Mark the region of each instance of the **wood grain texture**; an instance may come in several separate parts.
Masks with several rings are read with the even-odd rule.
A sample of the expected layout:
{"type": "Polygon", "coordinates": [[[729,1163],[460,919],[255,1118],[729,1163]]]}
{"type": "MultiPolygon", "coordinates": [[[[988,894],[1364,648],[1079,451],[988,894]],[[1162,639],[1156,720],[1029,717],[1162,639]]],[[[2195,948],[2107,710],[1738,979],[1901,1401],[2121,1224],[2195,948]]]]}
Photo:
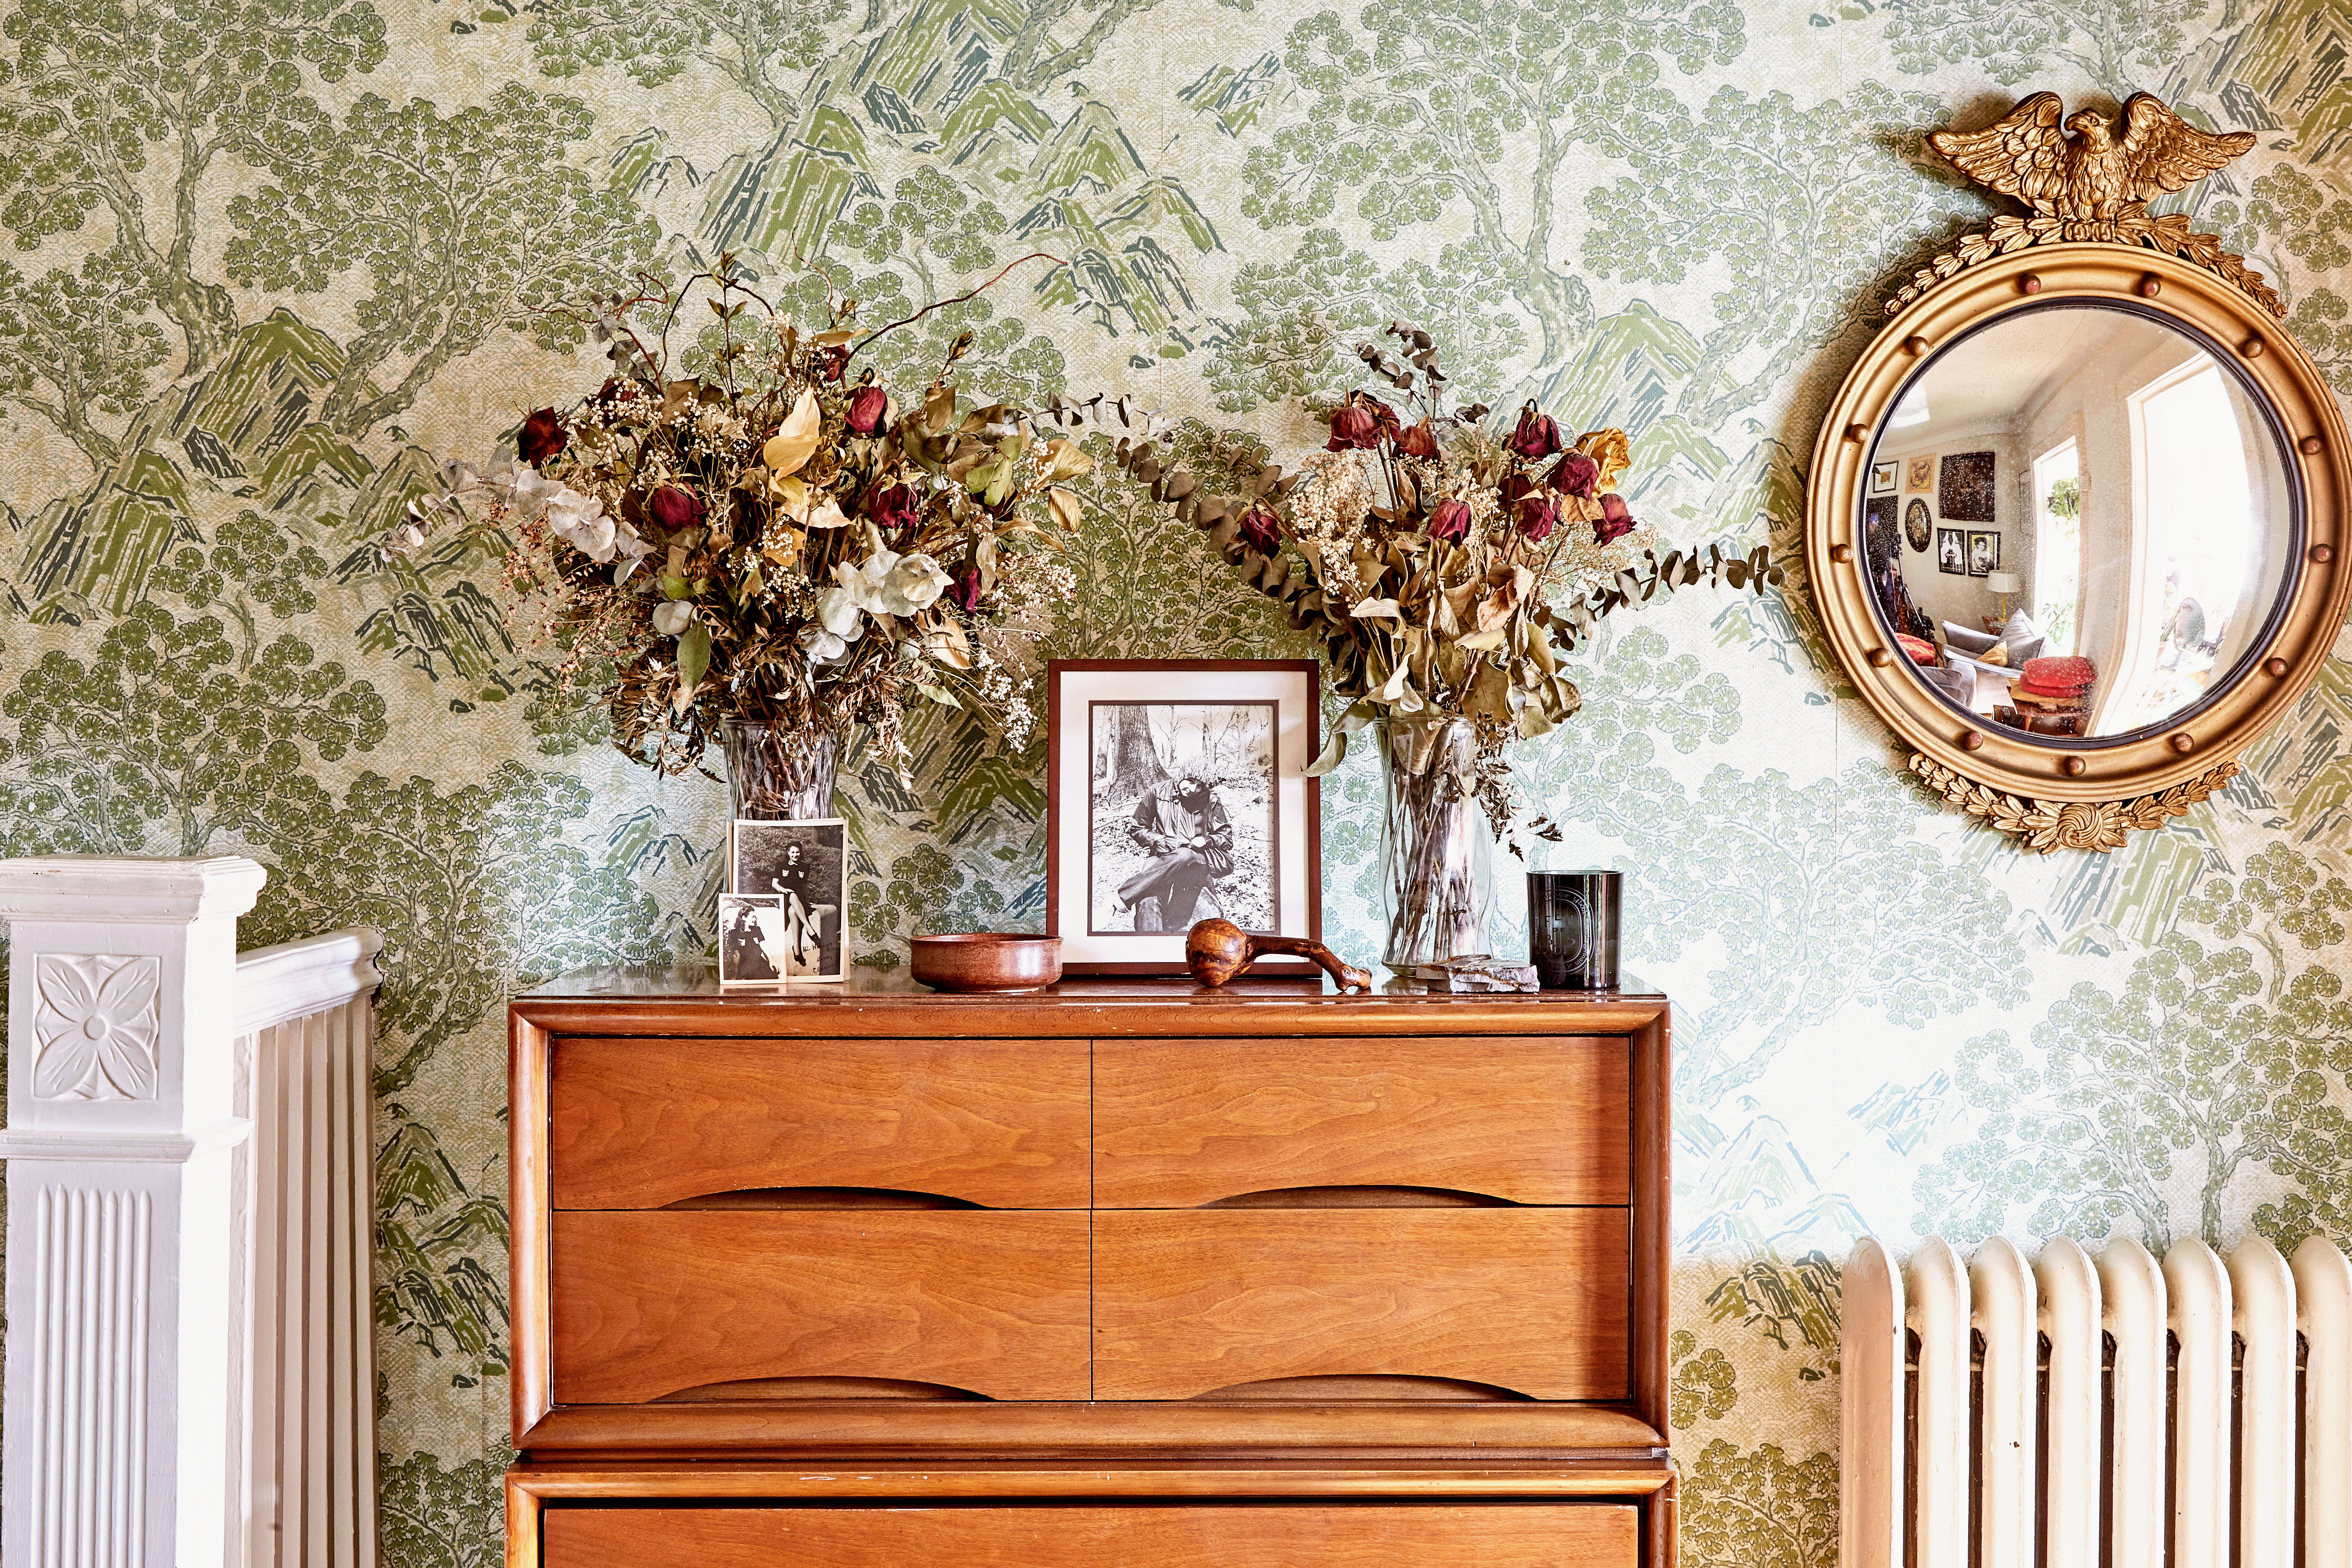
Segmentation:
{"type": "Polygon", "coordinates": [[[651,1208],[690,1197],[746,1188],[815,1186],[889,1188],[937,1194],[999,1208],[1085,1208],[1088,1201],[1087,1158],[1088,1049],[1084,1040],[925,1040],[827,1038],[741,1040],[567,1038],[553,1053],[550,1141],[553,1205],[576,1209],[651,1208]]]}
{"type": "Polygon", "coordinates": [[[1628,1394],[1629,1212],[1620,1208],[1507,1209],[1423,1209],[1117,1211],[1096,1214],[1094,1243],[1095,1394],[1099,1400],[1182,1399],[1251,1381],[1307,1375],[1387,1373],[1467,1379],[1548,1400],[1621,1400],[1628,1394]]]}
{"type": "Polygon", "coordinates": [[[1082,1212],[558,1212],[551,1220],[553,1395],[562,1404],[630,1404],[698,1385],[740,1379],[798,1376],[881,1377],[941,1384],[1001,1399],[1085,1399],[1087,1388],[1087,1220],[1082,1212]]]}
{"type": "Polygon", "coordinates": [[[1319,1461],[1374,1467],[1475,1453],[1483,1459],[1560,1459],[1564,1455],[1639,1461],[1664,1453],[1664,1435],[1622,1405],[1521,1401],[1465,1403],[1351,1400],[1332,1405],[1285,1400],[1245,1403],[1218,1399],[1172,1402],[799,1401],[562,1406],[542,1416],[521,1447],[552,1459],[621,1450],[659,1455],[793,1454],[821,1464],[919,1452],[937,1463],[1056,1454],[1246,1457],[1266,1464],[1319,1461]]]}
{"type": "Polygon", "coordinates": [[[547,1069],[551,1037],[519,1012],[509,1012],[509,1317],[511,1342],[510,1417],[513,1439],[520,1447],[523,1435],[546,1415],[553,1401],[550,1384],[551,1304],[547,1267],[549,1221],[547,1069]]]}
{"type": "Polygon", "coordinates": [[[1395,1037],[1628,1034],[1657,1019],[1667,1008],[1665,997],[1630,991],[1604,996],[1528,994],[1320,994],[1311,983],[1244,980],[1221,988],[1201,988],[1182,979],[1067,980],[1038,992],[1011,996],[959,995],[925,991],[906,979],[856,973],[842,984],[810,985],[800,991],[721,994],[674,971],[611,971],[552,983],[513,1002],[513,1011],[556,1036],[716,1038],[819,1037],[927,1038],[1395,1037]]]}
{"type": "Polygon", "coordinates": [[[1668,1421],[1668,1287],[1671,1247],[1671,1184],[1672,1113],[1670,1018],[1663,1011],[1631,1038],[1633,1170],[1632,1258],[1632,1315],[1628,1327],[1630,1396],[1642,1416],[1663,1432],[1668,1421]]]}
{"type": "Polygon", "coordinates": [[[1244,1498],[1336,1499],[1567,1500],[1649,1498],[1674,1487],[1674,1469],[1664,1457],[1632,1461],[1557,1457],[1511,1458],[1465,1447],[1456,1457],[1442,1460],[1359,1459],[1342,1463],[1292,1459],[1223,1459],[1189,1454],[1180,1458],[864,1459],[853,1464],[796,1464],[767,1457],[570,1458],[520,1462],[508,1471],[509,1497],[539,1502],[693,1500],[765,1503],[785,1499],[836,1501],[966,1499],[1031,1501],[1046,1499],[1185,1498],[1211,1500],[1244,1498]]]}
{"type": "Polygon", "coordinates": [[[1095,1068],[1095,1202],[1100,1208],[1185,1207],[1267,1188],[1369,1184],[1446,1188],[1533,1205],[1624,1205],[1630,1200],[1629,1055],[1624,1038],[1440,1037],[1405,1040],[1350,1038],[1109,1040],[1097,1047],[1095,1068]]]}
{"type": "Polygon", "coordinates": [[[1169,1568],[1389,1568],[1410,1562],[1416,1568],[1639,1568],[1636,1510],[1624,1504],[1406,1504],[1386,1508],[1321,1504],[891,1508],[550,1509],[541,1517],[547,1568],[902,1568],[912,1563],[946,1563],[961,1568],[1103,1568],[1104,1564],[1149,1563],[1169,1568]]]}

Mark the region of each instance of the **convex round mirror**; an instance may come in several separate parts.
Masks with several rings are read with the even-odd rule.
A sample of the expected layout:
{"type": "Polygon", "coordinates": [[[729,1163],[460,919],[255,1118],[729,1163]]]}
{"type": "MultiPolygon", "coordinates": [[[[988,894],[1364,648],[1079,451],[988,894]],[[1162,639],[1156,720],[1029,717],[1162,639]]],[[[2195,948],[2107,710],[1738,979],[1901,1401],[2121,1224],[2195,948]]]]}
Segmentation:
{"type": "Polygon", "coordinates": [[[2187,719],[2247,673],[2289,595],[2301,534],[2301,492],[2291,453],[2273,411],[2229,353],[2177,322],[2135,305],[2063,300],[2005,313],[1937,352],[1905,381],[1876,429],[1853,539],[1866,552],[1871,594],[1886,635],[1906,652],[1897,666],[1967,718],[2023,735],[2107,742],[2187,719]]]}
{"type": "Polygon", "coordinates": [[[1832,400],[1812,462],[1807,559],[1826,636],[1858,691],[1909,749],[1908,767],[1942,797],[2040,849],[2113,847],[2204,800],[2236,773],[2235,757],[2288,707],[2328,658],[2352,585],[2339,555],[2351,467],[2335,396],[2284,323],[2278,297],[2217,239],[2146,211],[2146,200],[2209,174],[2251,145],[2252,136],[2204,133],[2138,94],[2105,133],[2042,92],[1985,130],[1928,138],[1954,164],[2032,208],[1961,239],[1896,296],[1889,321],[1832,400]]]}

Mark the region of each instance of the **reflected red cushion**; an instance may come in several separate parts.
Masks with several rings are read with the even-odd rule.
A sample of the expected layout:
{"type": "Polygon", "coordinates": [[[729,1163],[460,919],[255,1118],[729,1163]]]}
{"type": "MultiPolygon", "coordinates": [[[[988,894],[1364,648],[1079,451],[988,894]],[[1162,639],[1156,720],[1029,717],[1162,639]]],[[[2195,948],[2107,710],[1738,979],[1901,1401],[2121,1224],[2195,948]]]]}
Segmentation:
{"type": "Polygon", "coordinates": [[[1937,661],[1936,647],[1933,643],[1908,634],[1896,633],[1895,639],[1902,650],[1916,665],[1934,667],[1937,661]]]}
{"type": "Polygon", "coordinates": [[[2020,671],[2020,684],[2048,694],[2069,694],[2085,690],[2093,685],[2096,677],[2095,667],[2090,659],[2078,656],[2053,656],[2027,660],[2020,671]]]}

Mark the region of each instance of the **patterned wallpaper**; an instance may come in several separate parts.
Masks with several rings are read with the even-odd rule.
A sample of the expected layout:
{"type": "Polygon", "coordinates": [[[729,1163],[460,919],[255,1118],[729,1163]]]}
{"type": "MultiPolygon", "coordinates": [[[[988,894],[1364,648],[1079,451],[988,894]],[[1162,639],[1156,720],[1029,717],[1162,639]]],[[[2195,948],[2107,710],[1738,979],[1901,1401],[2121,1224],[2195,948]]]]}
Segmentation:
{"type": "MultiPolygon", "coordinates": [[[[840,286],[878,319],[959,292],[1003,258],[1038,248],[1067,259],[930,317],[893,351],[909,376],[969,326],[1007,392],[1129,388],[1181,420],[1189,448],[1307,436],[1297,399],[1331,396],[1360,336],[1399,313],[1443,332],[1459,379],[1635,433],[1637,509],[1682,542],[1765,542],[1795,564],[1812,428],[1895,280],[1986,209],[1922,160],[1918,132],[2043,86],[2074,97],[2151,89],[2211,122],[2258,130],[2258,151],[2178,202],[2257,258],[2329,374],[2352,387],[2352,89],[2337,75],[2352,11],[2330,0],[10,0],[0,36],[0,851],[255,855],[271,868],[248,944],[365,921],[390,937],[378,1095],[380,1402],[387,1561],[409,1568],[493,1564],[507,1404],[501,1001],[519,977],[705,943],[723,790],[702,779],[660,787],[598,745],[593,719],[551,700],[491,600],[492,563],[448,552],[386,575],[367,546],[436,468],[595,374],[548,305],[651,261],[677,269],[732,247],[794,299],[840,286]]],[[[1674,1413],[1693,1564],[1813,1568],[1834,1558],[1837,1262],[1854,1233],[2352,1237],[2347,835],[2352,665],[2336,663],[2222,797],[2111,858],[2026,858],[1927,803],[1826,657],[1803,605],[1699,594],[1610,625],[1581,719],[1522,757],[1533,802],[1571,829],[1549,860],[1627,869],[1632,967],[1678,1003],[1674,1413]]],[[[919,732],[915,788],[863,766],[852,918],[865,963],[919,924],[1030,926],[1041,920],[1042,765],[937,722],[919,732]]],[[[1090,498],[1086,582],[1053,651],[1142,657],[1300,651],[1190,534],[1112,487],[1090,498]]],[[[1369,953],[1372,774],[1351,763],[1327,792],[1326,906],[1342,951],[1369,953]]]]}

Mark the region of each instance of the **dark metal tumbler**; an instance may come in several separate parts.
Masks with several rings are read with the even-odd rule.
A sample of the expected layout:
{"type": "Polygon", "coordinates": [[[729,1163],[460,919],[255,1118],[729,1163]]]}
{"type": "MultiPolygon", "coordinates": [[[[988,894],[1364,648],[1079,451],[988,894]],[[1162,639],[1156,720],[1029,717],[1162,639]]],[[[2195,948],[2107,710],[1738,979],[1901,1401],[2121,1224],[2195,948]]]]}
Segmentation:
{"type": "Polygon", "coordinates": [[[1528,925],[1531,960],[1544,989],[1607,990],[1619,986],[1620,931],[1622,873],[1612,870],[1528,872],[1528,925]]]}

